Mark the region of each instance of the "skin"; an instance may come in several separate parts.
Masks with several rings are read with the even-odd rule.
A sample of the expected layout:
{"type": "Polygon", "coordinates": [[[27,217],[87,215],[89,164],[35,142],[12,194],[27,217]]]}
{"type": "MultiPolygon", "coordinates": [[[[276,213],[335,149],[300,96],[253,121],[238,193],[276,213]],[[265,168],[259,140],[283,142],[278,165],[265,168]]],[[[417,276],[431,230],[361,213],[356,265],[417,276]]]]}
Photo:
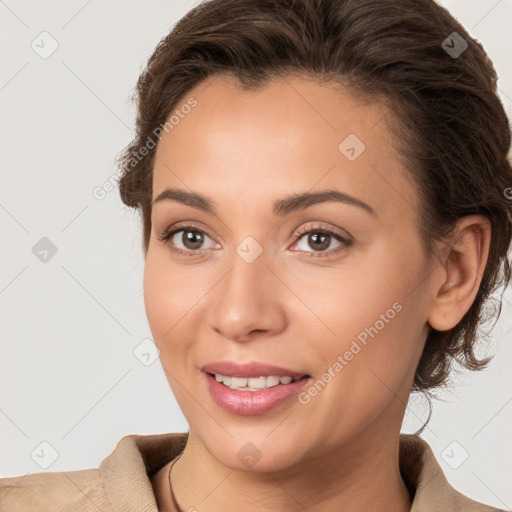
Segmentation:
{"type": "MultiPolygon", "coordinates": [[[[215,77],[189,91],[182,103],[193,96],[199,104],[163,137],[157,146],[153,182],[153,199],[169,186],[209,196],[216,204],[216,216],[169,199],[153,205],[152,230],[145,263],[144,296],[147,317],[169,384],[190,427],[189,442],[171,474],[172,487],[181,510],[224,511],[408,511],[412,503],[398,468],[399,433],[415,372],[430,326],[442,331],[453,327],[468,310],[477,293],[488,252],[490,228],[485,218],[474,215],[460,220],[450,244],[439,243],[439,255],[428,261],[421,245],[417,215],[421,202],[393,143],[388,127],[389,113],[382,104],[358,102],[347,90],[297,75],[275,80],[257,91],[244,91],[227,77],[215,77]],[[371,326],[397,302],[402,308],[307,405],[294,398],[265,414],[244,416],[224,411],[210,397],[200,368],[206,363],[221,360],[244,362],[260,361],[307,373],[316,381],[344,354],[362,331],[371,326]],[[332,188],[354,196],[372,206],[375,216],[358,206],[329,201],[277,218],[272,212],[272,203],[291,194],[332,188]],[[179,221],[190,221],[206,234],[199,250],[182,238],[183,231],[173,237],[175,247],[200,254],[188,257],[171,251],[172,241],[164,242],[156,238],[179,221]],[[348,247],[332,236],[320,250],[307,234],[298,239],[293,236],[299,228],[331,227],[353,241],[348,247]],[[367,146],[357,159],[350,162],[337,147],[352,132],[367,146]],[[249,235],[259,243],[263,252],[250,264],[238,255],[235,248],[249,235]],[[236,454],[249,441],[261,452],[261,460],[249,468],[236,454]]],[[[168,481],[156,487],[163,508],[168,502],[168,481]]]]}

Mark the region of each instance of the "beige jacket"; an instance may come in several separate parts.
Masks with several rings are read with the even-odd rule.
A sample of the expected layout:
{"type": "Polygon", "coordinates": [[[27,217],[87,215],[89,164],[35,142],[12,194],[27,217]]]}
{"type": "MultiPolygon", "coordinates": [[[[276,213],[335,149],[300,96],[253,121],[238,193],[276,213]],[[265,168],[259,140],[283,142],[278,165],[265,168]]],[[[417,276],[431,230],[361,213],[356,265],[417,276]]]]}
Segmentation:
{"type": "MultiPolygon", "coordinates": [[[[167,433],[150,435],[127,435],[119,441],[114,451],[101,462],[98,468],[64,472],[45,472],[0,479],[0,512],[158,512],[157,501],[153,485],[156,477],[167,478],[171,466],[170,461],[176,460],[186,443],[188,433],[167,433]],[[165,471],[158,471],[166,465],[165,471]]],[[[504,512],[503,508],[497,509],[474,501],[455,490],[446,479],[429,445],[419,436],[400,434],[400,469],[403,479],[414,497],[411,512],[463,512],[504,512]]],[[[168,508],[173,512],[179,512],[175,503],[168,508]]]]}

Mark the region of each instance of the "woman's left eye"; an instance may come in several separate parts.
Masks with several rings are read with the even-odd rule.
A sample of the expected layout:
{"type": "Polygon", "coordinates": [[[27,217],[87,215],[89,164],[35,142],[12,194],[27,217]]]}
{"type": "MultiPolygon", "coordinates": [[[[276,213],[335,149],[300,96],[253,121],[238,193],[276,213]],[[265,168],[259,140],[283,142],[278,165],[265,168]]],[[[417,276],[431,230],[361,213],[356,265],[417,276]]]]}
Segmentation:
{"type": "Polygon", "coordinates": [[[298,246],[303,242],[303,247],[299,249],[305,252],[311,252],[304,249],[309,247],[314,249],[309,256],[316,257],[330,256],[331,255],[347,248],[352,244],[352,240],[349,238],[342,235],[330,227],[313,227],[308,229],[300,231],[296,236],[297,240],[298,241],[293,244],[298,246]],[[327,251],[326,249],[330,246],[333,241],[337,241],[339,245],[334,248],[327,251]]]}
{"type": "MultiPolygon", "coordinates": [[[[312,228],[299,230],[294,236],[294,242],[293,246],[298,246],[303,242],[303,246],[298,249],[291,249],[294,251],[304,252],[308,253],[307,247],[314,249],[309,256],[328,256],[339,251],[347,248],[352,244],[352,240],[329,227],[310,227],[312,228]],[[326,249],[331,245],[333,241],[338,241],[338,246],[327,251],[326,249]]],[[[169,245],[171,251],[188,256],[194,256],[204,249],[201,248],[206,239],[214,240],[207,233],[193,225],[181,225],[177,226],[173,226],[161,234],[157,239],[169,245]]]]}

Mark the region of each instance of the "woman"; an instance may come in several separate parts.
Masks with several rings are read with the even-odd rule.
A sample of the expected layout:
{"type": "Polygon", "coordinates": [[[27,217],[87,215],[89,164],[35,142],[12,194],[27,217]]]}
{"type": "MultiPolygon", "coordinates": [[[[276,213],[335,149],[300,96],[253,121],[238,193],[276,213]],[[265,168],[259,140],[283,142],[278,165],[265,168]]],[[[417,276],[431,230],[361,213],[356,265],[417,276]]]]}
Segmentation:
{"type": "Polygon", "coordinates": [[[396,511],[499,510],[472,500],[451,488],[428,444],[417,435],[399,434],[408,398],[412,391],[430,396],[433,389],[446,385],[454,359],[471,371],[483,369],[491,357],[479,361],[474,352],[485,305],[492,293],[509,282],[511,270],[507,255],[512,236],[512,220],[506,191],[512,182],[512,170],[507,158],[511,137],[507,119],[496,93],[496,75],[481,46],[442,8],[430,0],[210,0],[191,10],[158,45],[138,83],[137,137],[123,152],[120,191],[124,204],[141,210],[143,223],[144,295],[147,316],[168,382],[191,428],[188,433],[125,436],[98,468],[66,473],[43,473],[1,480],[1,510],[103,510],[186,511],[391,510],[396,511]]]}

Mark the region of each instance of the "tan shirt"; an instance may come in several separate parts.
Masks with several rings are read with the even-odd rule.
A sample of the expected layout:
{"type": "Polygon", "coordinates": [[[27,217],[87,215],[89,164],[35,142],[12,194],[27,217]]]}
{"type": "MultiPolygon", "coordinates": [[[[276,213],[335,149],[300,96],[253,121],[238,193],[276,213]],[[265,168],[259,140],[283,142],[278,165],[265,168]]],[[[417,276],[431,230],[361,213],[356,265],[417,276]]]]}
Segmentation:
{"type": "MultiPolygon", "coordinates": [[[[149,435],[127,435],[119,441],[114,451],[101,462],[98,468],[63,472],[42,472],[0,479],[0,512],[144,512],[180,512],[174,500],[167,494],[155,494],[156,489],[166,488],[172,463],[178,459],[186,443],[188,433],[168,433],[149,435]],[[157,509],[157,499],[161,508],[157,509]]],[[[447,480],[429,445],[419,436],[400,434],[400,448],[399,457],[401,474],[413,498],[411,512],[506,512],[472,500],[455,490],[447,480]]]]}

